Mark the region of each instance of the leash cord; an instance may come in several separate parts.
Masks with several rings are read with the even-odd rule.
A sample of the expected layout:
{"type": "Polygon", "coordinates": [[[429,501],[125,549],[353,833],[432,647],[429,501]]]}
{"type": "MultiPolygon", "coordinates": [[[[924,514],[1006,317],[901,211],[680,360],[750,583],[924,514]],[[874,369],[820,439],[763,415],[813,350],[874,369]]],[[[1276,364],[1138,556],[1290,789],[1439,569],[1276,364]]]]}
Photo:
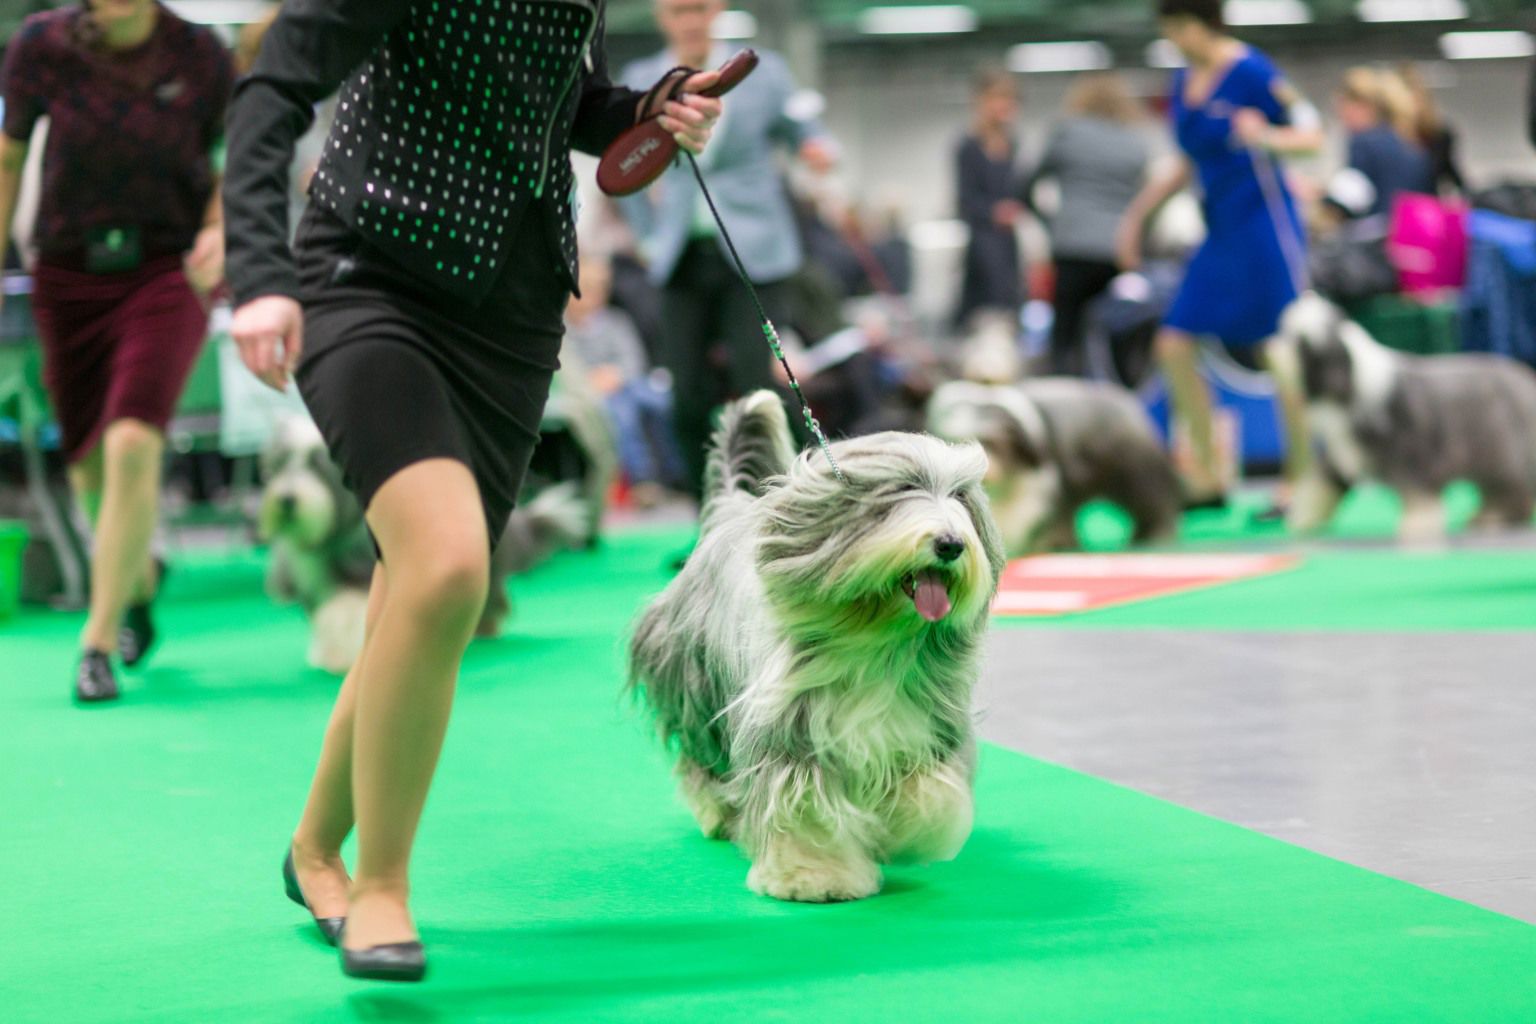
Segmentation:
{"type": "Polygon", "coordinates": [[[732,258],[736,273],[746,288],[759,317],[763,334],[770,348],[784,370],[791,388],[796,396],[806,424],[839,481],[847,485],[847,481],[831,452],[829,443],[807,400],[783,350],[779,336],[761,302],[706,184],[694,155],[687,150],[683,150],[704,198],[732,258]]]}

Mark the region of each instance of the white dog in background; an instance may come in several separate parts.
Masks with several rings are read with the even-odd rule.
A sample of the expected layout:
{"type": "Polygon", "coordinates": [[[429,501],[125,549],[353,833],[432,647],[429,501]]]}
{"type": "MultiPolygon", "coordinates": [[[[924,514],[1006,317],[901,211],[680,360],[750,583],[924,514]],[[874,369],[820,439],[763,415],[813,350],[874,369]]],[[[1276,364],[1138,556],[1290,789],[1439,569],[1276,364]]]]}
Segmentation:
{"type": "MultiPolygon", "coordinates": [[[[317,428],[307,416],[282,420],[262,458],[265,483],[258,520],[258,534],[271,548],[265,589],[278,604],[299,604],[310,618],[312,631],[307,663],[338,676],[349,669],[363,646],[368,590],[377,557],[360,506],[345,486],[317,428]]],[[[491,583],[476,636],[495,637],[512,610],[506,586],[506,577],[529,571],[559,550],[583,545],[589,541],[589,509],[575,482],[548,488],[514,511],[492,560],[491,583]]]]}
{"type": "Polygon", "coordinates": [[[278,604],[299,604],[312,621],[308,664],[339,676],[349,669],[363,645],[368,590],[376,558],[360,506],[345,486],[317,427],[307,417],[295,416],[281,421],[262,457],[264,486],[258,519],[258,535],[271,546],[265,590],[278,604]]]}
{"type": "Polygon", "coordinates": [[[754,891],[785,900],[824,902],[865,898],[880,890],[882,863],[954,858],[971,831],[974,754],[971,701],[984,629],[1004,561],[982,487],[987,460],[977,444],[954,446],[923,435],[886,433],[839,442],[832,451],[848,482],[840,481],[818,449],[796,458],[784,409],[774,394],[760,391],[728,407],[713,443],[700,541],[679,577],[642,613],[631,645],[631,683],[653,711],[663,740],[677,751],[680,790],[706,836],[733,839],[753,861],[747,883],[754,891]]]}
{"type": "Polygon", "coordinates": [[[1297,300],[1283,318],[1280,338],[1307,399],[1309,424],[1318,454],[1314,473],[1299,483],[1289,518],[1290,528],[1303,533],[1326,527],[1344,494],[1357,484],[1373,479],[1394,488],[1404,501],[1401,535],[1408,540],[1432,540],[1444,535],[1446,527],[1441,494],[1449,483],[1463,479],[1479,486],[1483,507],[1475,525],[1489,527],[1529,526],[1536,509],[1536,373],[1512,360],[1483,353],[1422,357],[1387,349],[1321,295],[1309,294],[1297,300]]]}

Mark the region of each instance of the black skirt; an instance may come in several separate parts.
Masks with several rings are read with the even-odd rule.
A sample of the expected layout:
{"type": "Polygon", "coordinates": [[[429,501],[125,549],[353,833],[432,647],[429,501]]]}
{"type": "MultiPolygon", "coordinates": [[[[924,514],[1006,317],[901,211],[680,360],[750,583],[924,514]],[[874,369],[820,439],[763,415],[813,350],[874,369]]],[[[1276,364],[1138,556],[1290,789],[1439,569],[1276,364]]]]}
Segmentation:
{"type": "Polygon", "coordinates": [[[513,254],[490,296],[478,307],[431,290],[329,212],[311,203],[300,223],[295,246],[305,317],[305,347],[295,380],[349,487],[366,510],[385,481],[412,463],[446,457],[465,464],[477,481],[492,546],[499,540],[515,503],[535,445],[553,373],[557,369],[567,288],[551,256],[552,246],[538,207],[528,210],[514,232],[513,254]]]}

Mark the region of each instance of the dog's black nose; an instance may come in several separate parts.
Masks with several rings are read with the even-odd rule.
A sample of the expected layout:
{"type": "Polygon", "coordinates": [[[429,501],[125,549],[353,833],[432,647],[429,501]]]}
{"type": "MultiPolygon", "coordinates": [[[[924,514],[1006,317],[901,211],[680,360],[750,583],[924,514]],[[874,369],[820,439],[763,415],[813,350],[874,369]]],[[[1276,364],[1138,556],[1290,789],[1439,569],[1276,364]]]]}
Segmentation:
{"type": "Polygon", "coordinates": [[[951,563],[957,560],[963,553],[965,549],[965,543],[959,538],[951,534],[946,534],[938,537],[934,542],[934,551],[942,563],[951,563]]]}

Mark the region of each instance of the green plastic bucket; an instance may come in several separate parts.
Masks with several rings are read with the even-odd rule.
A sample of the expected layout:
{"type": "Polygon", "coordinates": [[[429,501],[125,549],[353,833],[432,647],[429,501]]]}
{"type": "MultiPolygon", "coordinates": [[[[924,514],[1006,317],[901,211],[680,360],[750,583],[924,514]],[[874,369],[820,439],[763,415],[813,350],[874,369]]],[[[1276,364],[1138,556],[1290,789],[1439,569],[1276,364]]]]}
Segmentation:
{"type": "Polygon", "coordinates": [[[23,554],[29,539],[29,533],[24,523],[10,520],[0,520],[0,622],[10,618],[15,614],[19,603],[23,558],[23,554]]]}

